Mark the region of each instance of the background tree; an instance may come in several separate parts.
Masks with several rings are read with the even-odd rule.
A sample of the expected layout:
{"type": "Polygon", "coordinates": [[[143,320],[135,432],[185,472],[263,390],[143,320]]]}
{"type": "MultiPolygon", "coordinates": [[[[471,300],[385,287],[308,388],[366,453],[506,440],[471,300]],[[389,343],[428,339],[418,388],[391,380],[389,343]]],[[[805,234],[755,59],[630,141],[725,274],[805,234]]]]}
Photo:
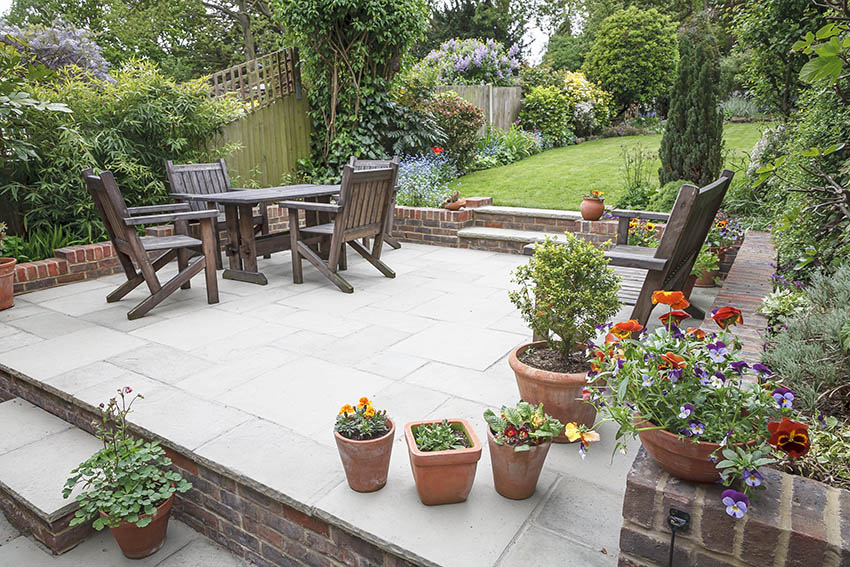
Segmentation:
{"type": "Polygon", "coordinates": [[[603,21],[583,65],[586,74],[592,81],[601,82],[602,88],[612,94],[621,111],[634,104],[650,106],[656,99],[667,95],[674,79],[678,58],[676,26],[669,17],[653,9],[643,11],[633,6],[614,13],[603,21]]]}
{"type": "Polygon", "coordinates": [[[574,35],[568,33],[557,33],[550,37],[542,62],[555,70],[566,69],[573,71],[580,69],[584,60],[585,55],[588,49],[586,39],[584,35],[574,35]]]}
{"type": "Polygon", "coordinates": [[[672,91],[667,124],[661,143],[660,156],[662,165],[659,171],[659,179],[662,186],[671,181],[688,178],[702,187],[717,178],[722,167],[723,125],[723,113],[718,106],[718,96],[720,76],[719,57],[715,39],[706,20],[701,18],[683,29],[679,44],[680,59],[675,84],[672,91]]]}

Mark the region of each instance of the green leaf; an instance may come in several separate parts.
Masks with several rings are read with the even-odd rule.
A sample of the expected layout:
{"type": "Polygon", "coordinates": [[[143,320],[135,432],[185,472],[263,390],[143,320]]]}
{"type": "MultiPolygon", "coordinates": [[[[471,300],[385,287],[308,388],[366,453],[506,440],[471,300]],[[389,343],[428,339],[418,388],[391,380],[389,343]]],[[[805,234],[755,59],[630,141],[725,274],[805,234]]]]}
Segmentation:
{"type": "Polygon", "coordinates": [[[827,78],[834,80],[838,78],[841,74],[843,66],[843,62],[839,57],[826,55],[813,58],[803,65],[799,75],[801,80],[810,83],[814,83],[827,78]]]}

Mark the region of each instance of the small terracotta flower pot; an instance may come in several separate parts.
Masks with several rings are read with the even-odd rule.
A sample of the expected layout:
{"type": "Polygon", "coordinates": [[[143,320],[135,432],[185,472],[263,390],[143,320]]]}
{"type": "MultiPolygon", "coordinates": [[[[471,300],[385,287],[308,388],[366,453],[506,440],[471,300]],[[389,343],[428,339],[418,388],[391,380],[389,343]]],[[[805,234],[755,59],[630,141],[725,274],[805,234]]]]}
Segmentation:
{"type": "Polygon", "coordinates": [[[548,452],[551,445],[548,441],[533,447],[528,451],[516,452],[513,446],[497,444],[492,431],[488,426],[488,444],[490,453],[495,489],[501,495],[507,498],[519,500],[526,499],[533,495],[548,452]]]}
{"type": "MultiPolygon", "coordinates": [[[[133,524],[124,521],[118,526],[110,529],[123,554],[129,559],[138,559],[150,556],[159,550],[163,545],[166,535],[169,517],[174,498],[173,494],[155,510],[153,515],[154,519],[147,526],[140,528],[133,524]]],[[[101,517],[108,517],[105,513],[101,512],[101,517]]]]}
{"type": "Polygon", "coordinates": [[[704,271],[695,281],[694,286],[701,288],[711,288],[716,286],[715,280],[719,274],[719,270],[713,270],[709,271],[704,271]]]}
{"type": "Polygon", "coordinates": [[[456,211],[466,206],[466,199],[458,199],[458,200],[444,204],[444,208],[452,211],[456,211]]]}
{"type": "MultiPolygon", "coordinates": [[[[518,346],[509,356],[509,363],[514,372],[522,400],[534,405],[542,403],[545,412],[565,424],[571,422],[591,427],[596,417],[596,409],[589,403],[582,400],[582,391],[587,385],[587,373],[558,373],[532,367],[519,360],[519,356],[530,348],[546,347],[547,342],[541,341],[518,346]]],[[[557,443],[569,443],[568,438],[562,434],[552,440],[557,443]]]]}
{"type": "Polygon", "coordinates": [[[384,487],[387,481],[388,472],[393,444],[395,430],[393,421],[388,418],[389,431],[381,437],[370,440],[353,440],[344,437],[334,430],[334,435],[347,480],[351,489],[360,492],[374,492],[384,487]]]}
{"type": "Polygon", "coordinates": [[[602,199],[594,198],[583,198],[580,207],[580,211],[583,219],[588,220],[595,221],[600,219],[604,212],[604,202],[602,199]]]}
{"type": "Polygon", "coordinates": [[[463,419],[449,419],[449,423],[454,427],[464,431],[470,444],[469,448],[441,451],[423,452],[418,449],[412,432],[419,426],[442,422],[442,420],[417,421],[405,424],[405,434],[412,471],[420,499],[424,505],[436,505],[456,503],[465,501],[470,493],[474,480],[478,461],[481,456],[482,446],[469,422],[463,419]]]}
{"type": "Polygon", "coordinates": [[[15,267],[17,260],[14,258],[0,257],[0,310],[4,310],[13,307],[14,303],[14,279],[15,267]]]}

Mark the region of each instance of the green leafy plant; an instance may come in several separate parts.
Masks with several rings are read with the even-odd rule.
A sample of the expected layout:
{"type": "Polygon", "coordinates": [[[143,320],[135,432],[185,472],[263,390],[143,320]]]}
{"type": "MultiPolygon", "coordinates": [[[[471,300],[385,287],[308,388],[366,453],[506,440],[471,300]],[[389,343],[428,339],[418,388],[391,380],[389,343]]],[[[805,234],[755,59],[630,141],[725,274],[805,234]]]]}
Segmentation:
{"type": "Polygon", "coordinates": [[[737,118],[740,119],[756,120],[764,117],[756,104],[744,95],[731,95],[720,103],[720,107],[723,112],[725,121],[737,118]]]}
{"type": "Polygon", "coordinates": [[[596,334],[596,325],[604,323],[618,311],[620,304],[617,294],[620,284],[620,279],[609,266],[603,251],[587,241],[567,232],[561,241],[550,237],[538,244],[533,255],[527,264],[520,266],[513,272],[513,281],[519,288],[509,293],[510,299],[537,336],[546,337],[549,348],[559,352],[564,359],[569,359],[572,353],[596,334]]]}
{"type": "Polygon", "coordinates": [[[439,127],[445,134],[445,144],[444,149],[450,158],[455,161],[458,170],[463,171],[468,165],[474,155],[479,135],[478,131],[484,124],[484,116],[482,110],[452,91],[435,94],[426,106],[439,127]]]}
{"type": "Polygon", "coordinates": [[[541,152],[544,147],[543,138],[538,134],[526,131],[513,124],[509,129],[505,130],[490,125],[483,136],[478,141],[475,156],[469,166],[469,170],[480,170],[509,164],[526,158],[541,152]]]}
{"type": "Polygon", "coordinates": [[[704,276],[702,275],[716,270],[719,268],[719,258],[716,252],[704,245],[701,249],[696,258],[693,266],[690,274],[698,277],[704,276]]]}
{"type": "Polygon", "coordinates": [[[135,401],[144,397],[139,393],[128,399],[133,390],[128,386],[118,390],[118,396],[100,404],[101,414],[99,422],[94,422],[96,429],[95,436],[103,442],[103,448],[73,470],[63,489],[63,498],[69,498],[75,487],[82,486],[82,492],[75,498],[80,506],[69,525],[73,526],[94,520],[93,526],[97,531],[107,527],[116,527],[124,521],[141,528],[151,523],[156,508],[177,492],[184,493],[193,487],[180,474],[169,469],[172,463],[159,443],[135,439],[128,430],[127,416],[131,411],[135,401]]]}
{"type": "Polygon", "coordinates": [[[513,446],[515,452],[529,451],[532,447],[550,441],[564,430],[564,426],[558,420],[544,413],[542,403],[536,407],[526,402],[521,401],[514,407],[503,406],[498,415],[489,408],[484,413],[484,417],[494,435],[495,442],[500,445],[508,445],[513,446]]]}
{"type": "Polygon", "coordinates": [[[30,231],[24,236],[9,236],[4,244],[0,238],[0,252],[16,259],[20,262],[29,262],[54,257],[54,251],[59,248],[92,242],[94,238],[79,237],[61,226],[54,226],[50,228],[38,228],[30,231]]]}
{"type": "Polygon", "coordinates": [[[694,185],[693,182],[686,180],[675,180],[664,184],[653,194],[647,206],[648,210],[663,212],[670,212],[674,205],[677,197],[682,186],[686,184],[694,185]]]}
{"type": "Polygon", "coordinates": [[[414,430],[414,439],[419,450],[425,452],[452,450],[463,449],[469,447],[470,443],[468,438],[461,426],[454,426],[445,419],[438,423],[418,425],[414,430]]]}
{"type": "Polygon", "coordinates": [[[649,204],[658,189],[652,185],[651,179],[652,175],[651,166],[656,155],[639,143],[630,147],[625,145],[621,146],[620,154],[622,161],[620,169],[625,189],[623,196],[616,202],[616,208],[643,210],[648,209],[649,204]]]}
{"type": "Polygon", "coordinates": [[[568,145],[574,142],[574,136],[570,127],[570,122],[572,114],[572,106],[569,97],[559,88],[554,86],[546,87],[535,87],[530,89],[523,99],[519,117],[520,123],[525,130],[539,132],[542,136],[550,141],[551,146],[558,147],[568,145]]]}
{"type": "Polygon", "coordinates": [[[806,295],[804,290],[786,287],[775,290],[764,298],[756,311],[766,316],[771,326],[780,323],[783,318],[804,312],[809,306],[806,300],[806,295]]]}
{"type": "Polygon", "coordinates": [[[362,397],[356,406],[345,404],[340,410],[336,419],[335,430],[343,437],[357,441],[375,439],[385,435],[390,431],[385,410],[376,410],[373,406],[371,401],[366,397],[362,397]]]}
{"type": "Polygon", "coordinates": [[[7,226],[5,222],[0,221],[0,252],[4,252],[4,245],[7,240],[7,226]]]}

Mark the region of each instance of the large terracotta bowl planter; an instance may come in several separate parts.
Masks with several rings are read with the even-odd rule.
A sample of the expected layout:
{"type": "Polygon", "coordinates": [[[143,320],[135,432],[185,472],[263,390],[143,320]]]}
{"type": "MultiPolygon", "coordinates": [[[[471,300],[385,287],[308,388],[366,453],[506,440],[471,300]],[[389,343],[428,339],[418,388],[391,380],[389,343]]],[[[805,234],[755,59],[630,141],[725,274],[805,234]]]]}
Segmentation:
{"type": "MultiPolygon", "coordinates": [[[[674,477],[691,482],[708,484],[715,483],[720,480],[720,474],[714,463],[709,460],[713,453],[720,447],[718,443],[704,442],[694,442],[662,429],[647,429],[637,431],[643,446],[653,459],[667,472],[674,477]]],[[[646,421],[639,421],[636,417],[636,426],[641,427],[654,427],[653,423],[646,421]]]]}
{"type": "Polygon", "coordinates": [[[0,257],[0,310],[11,308],[14,304],[14,279],[15,267],[17,260],[14,258],[0,257]]]}
{"type": "Polygon", "coordinates": [[[411,422],[405,425],[405,434],[412,471],[420,499],[424,505],[438,505],[462,502],[466,500],[472,488],[478,462],[481,456],[482,446],[469,422],[463,419],[449,419],[449,423],[456,429],[463,429],[470,444],[469,448],[453,450],[425,452],[420,451],[417,447],[413,433],[419,426],[442,422],[442,420],[435,420],[411,422]]]}
{"type": "Polygon", "coordinates": [[[580,211],[583,219],[593,221],[599,220],[602,216],[604,212],[604,201],[596,198],[583,198],[580,207],[580,211]]]}
{"type": "MultiPolygon", "coordinates": [[[[133,524],[124,521],[118,526],[110,529],[123,554],[129,559],[140,559],[152,555],[162,547],[165,539],[170,513],[174,498],[173,494],[155,510],[153,520],[147,526],[140,528],[133,524]]],[[[102,511],[101,517],[108,517],[102,511]]]]}
{"type": "MultiPolygon", "coordinates": [[[[519,357],[530,348],[546,347],[547,342],[541,341],[518,346],[509,356],[509,363],[514,372],[522,400],[535,405],[542,403],[545,412],[565,424],[572,422],[591,427],[596,417],[596,409],[590,404],[582,400],[582,391],[587,385],[587,373],[558,373],[532,367],[522,362],[519,357]]],[[[569,443],[567,437],[562,434],[552,439],[557,443],[569,443]]]]}
{"type": "Polygon", "coordinates": [[[392,420],[388,419],[389,431],[381,437],[369,440],[354,440],[343,437],[338,432],[334,431],[336,443],[346,476],[350,488],[358,492],[374,492],[384,487],[387,481],[388,471],[394,439],[395,428],[392,420]]]}
{"type": "Polygon", "coordinates": [[[532,496],[536,490],[537,483],[550,447],[552,442],[546,442],[533,447],[528,451],[516,452],[513,446],[504,444],[500,445],[496,443],[492,430],[488,426],[488,442],[495,488],[498,493],[507,498],[519,500],[526,499],[532,496]]]}

